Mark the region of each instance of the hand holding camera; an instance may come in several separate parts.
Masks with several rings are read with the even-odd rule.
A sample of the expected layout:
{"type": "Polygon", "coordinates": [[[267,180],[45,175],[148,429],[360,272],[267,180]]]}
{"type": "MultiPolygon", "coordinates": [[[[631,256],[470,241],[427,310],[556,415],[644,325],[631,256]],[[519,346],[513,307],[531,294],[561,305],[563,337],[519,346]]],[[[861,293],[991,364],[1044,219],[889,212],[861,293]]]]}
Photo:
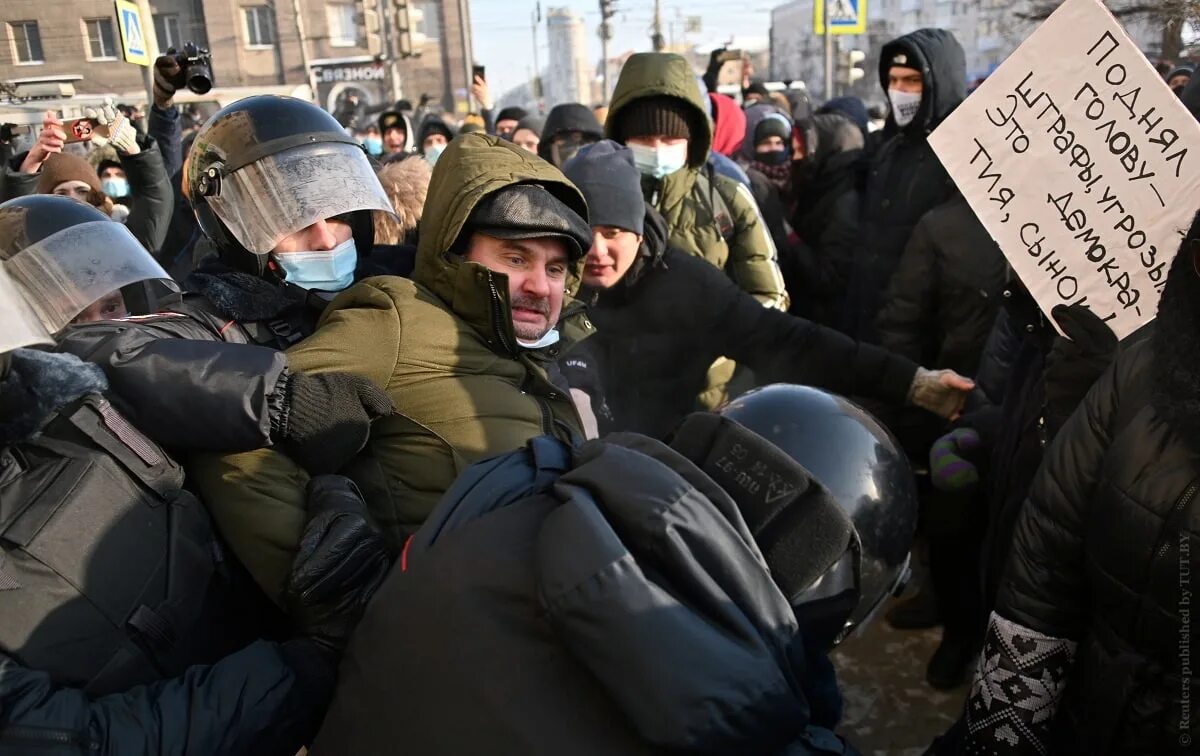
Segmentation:
{"type": "Polygon", "coordinates": [[[158,57],[155,61],[153,69],[153,83],[154,105],[161,110],[166,110],[173,106],[173,99],[177,89],[175,82],[182,75],[182,70],[174,54],[166,54],[158,57]]]}

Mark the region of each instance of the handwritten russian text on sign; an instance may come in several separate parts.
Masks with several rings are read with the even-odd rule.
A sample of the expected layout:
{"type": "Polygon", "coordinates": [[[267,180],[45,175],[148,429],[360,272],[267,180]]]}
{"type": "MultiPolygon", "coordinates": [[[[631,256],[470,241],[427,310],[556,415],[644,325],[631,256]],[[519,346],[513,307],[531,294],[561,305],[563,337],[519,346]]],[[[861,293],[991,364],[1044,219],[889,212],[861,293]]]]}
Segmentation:
{"type": "Polygon", "coordinates": [[[1200,202],[1200,127],[1112,16],[1097,0],[1066,0],[930,137],[931,145],[1026,287],[1046,314],[1057,304],[1085,304],[1122,338],[1154,318],[1170,264],[1200,202]]]}

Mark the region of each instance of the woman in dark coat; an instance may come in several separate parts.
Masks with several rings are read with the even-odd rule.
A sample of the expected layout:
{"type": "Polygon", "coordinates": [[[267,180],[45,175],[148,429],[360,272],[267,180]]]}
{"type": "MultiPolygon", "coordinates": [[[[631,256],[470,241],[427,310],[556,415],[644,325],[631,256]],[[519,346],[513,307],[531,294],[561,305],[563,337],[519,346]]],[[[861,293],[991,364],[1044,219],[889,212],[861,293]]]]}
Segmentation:
{"type": "Polygon", "coordinates": [[[1198,214],[1170,271],[1153,330],[1127,347],[1091,390],[1050,446],[1017,522],[1011,551],[965,714],[968,753],[1141,754],[1192,753],[1189,699],[1191,670],[1190,579],[1200,532],[1200,369],[1200,218],[1198,214]]]}

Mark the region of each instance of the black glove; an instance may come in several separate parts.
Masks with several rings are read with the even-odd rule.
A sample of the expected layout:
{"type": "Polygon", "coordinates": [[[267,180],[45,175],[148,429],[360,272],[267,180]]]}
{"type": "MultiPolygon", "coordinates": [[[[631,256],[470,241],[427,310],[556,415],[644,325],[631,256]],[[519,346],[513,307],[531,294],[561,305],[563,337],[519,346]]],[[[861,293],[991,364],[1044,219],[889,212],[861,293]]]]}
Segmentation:
{"type": "Polygon", "coordinates": [[[1057,335],[1045,362],[1044,381],[1048,420],[1051,436],[1074,411],[1095,381],[1112,362],[1116,354],[1118,339],[1105,323],[1091,310],[1081,305],[1058,305],[1050,312],[1067,338],[1057,335]]]}
{"type": "Polygon", "coordinates": [[[339,470],[365,446],[370,434],[370,424],[374,419],[391,414],[395,408],[386,394],[369,380],[355,375],[334,372],[319,374],[291,373],[286,379],[281,406],[273,419],[272,440],[282,443],[287,453],[312,474],[317,475],[339,470]]]}
{"type": "Polygon", "coordinates": [[[382,537],[368,521],[364,502],[355,484],[343,476],[325,475],[311,478],[307,491],[310,519],[301,540],[284,593],[284,604],[299,633],[329,650],[340,653],[374,592],[385,578],[390,568],[390,557],[382,537]]]}

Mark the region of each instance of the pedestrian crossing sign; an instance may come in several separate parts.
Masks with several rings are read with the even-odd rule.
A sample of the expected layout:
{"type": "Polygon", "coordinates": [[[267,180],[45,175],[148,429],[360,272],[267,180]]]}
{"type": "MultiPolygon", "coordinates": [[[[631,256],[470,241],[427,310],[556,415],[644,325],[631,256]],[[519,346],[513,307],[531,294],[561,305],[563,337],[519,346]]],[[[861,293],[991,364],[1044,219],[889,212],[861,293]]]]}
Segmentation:
{"type": "Polygon", "coordinates": [[[137,4],[129,0],[116,0],[116,7],[123,47],[124,57],[127,62],[148,67],[151,63],[147,40],[143,30],[143,22],[137,4]]]}
{"type": "Polygon", "coordinates": [[[815,0],[815,33],[822,36],[825,32],[826,17],[828,17],[830,34],[838,35],[865,34],[867,26],[867,0],[815,0]]]}

